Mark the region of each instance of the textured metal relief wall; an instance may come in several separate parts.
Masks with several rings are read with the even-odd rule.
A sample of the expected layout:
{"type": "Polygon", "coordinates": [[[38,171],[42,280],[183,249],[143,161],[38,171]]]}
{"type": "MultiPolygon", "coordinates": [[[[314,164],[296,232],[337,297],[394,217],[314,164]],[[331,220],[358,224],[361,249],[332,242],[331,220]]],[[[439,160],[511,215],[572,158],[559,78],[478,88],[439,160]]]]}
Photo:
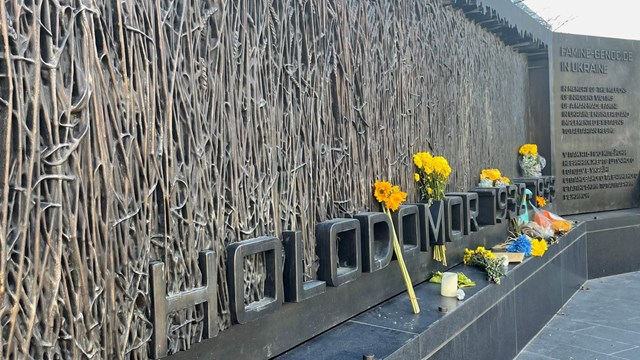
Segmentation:
{"type": "MultiPolygon", "coordinates": [[[[448,158],[454,170],[450,190],[465,190],[473,185],[482,167],[499,167],[507,175],[516,175],[516,148],[526,140],[527,61],[459,13],[432,0],[381,1],[259,0],[23,1],[1,0],[0,119],[0,312],[2,339],[0,358],[146,358],[152,325],[149,320],[148,264],[153,259],[163,260],[169,294],[196,287],[201,283],[197,251],[211,248],[217,252],[220,329],[229,327],[229,303],[224,264],[226,244],[263,235],[279,235],[284,230],[303,230],[306,275],[313,278],[317,265],[313,232],[316,222],[375,207],[370,192],[374,178],[392,179],[413,194],[411,154],[429,149],[448,158]]],[[[186,348],[202,334],[201,308],[180,311],[169,318],[170,352],[186,348]]],[[[259,256],[246,261],[246,302],[260,298],[265,268],[259,256]]]]}

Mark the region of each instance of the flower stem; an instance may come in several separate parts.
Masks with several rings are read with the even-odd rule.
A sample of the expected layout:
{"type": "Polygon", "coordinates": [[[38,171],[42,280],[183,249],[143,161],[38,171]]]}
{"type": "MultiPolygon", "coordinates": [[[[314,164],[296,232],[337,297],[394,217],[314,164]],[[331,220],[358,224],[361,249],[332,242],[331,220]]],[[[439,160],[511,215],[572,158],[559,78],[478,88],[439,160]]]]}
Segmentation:
{"type": "Polygon", "coordinates": [[[405,264],[403,257],[402,250],[400,246],[392,219],[390,210],[383,206],[383,211],[388,216],[391,221],[392,232],[393,236],[393,241],[394,251],[396,255],[405,283],[413,309],[414,314],[418,314],[420,311],[416,296],[415,295],[411,279],[405,264]]]}
{"type": "Polygon", "coordinates": [[[443,266],[447,266],[446,255],[446,249],[445,245],[435,245],[433,248],[434,256],[433,254],[433,259],[437,261],[442,263],[443,266]]]}

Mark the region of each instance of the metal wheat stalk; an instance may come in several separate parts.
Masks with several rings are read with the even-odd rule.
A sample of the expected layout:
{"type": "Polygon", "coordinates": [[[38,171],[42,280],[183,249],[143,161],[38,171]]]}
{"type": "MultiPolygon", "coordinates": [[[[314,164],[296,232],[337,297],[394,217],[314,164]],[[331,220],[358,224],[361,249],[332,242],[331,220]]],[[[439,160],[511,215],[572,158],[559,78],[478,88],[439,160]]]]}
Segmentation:
{"type": "MultiPolygon", "coordinates": [[[[473,185],[480,170],[490,164],[512,174],[518,167],[513,151],[526,139],[527,60],[458,12],[433,0],[384,1],[259,0],[0,1],[0,263],[0,311],[2,342],[0,358],[119,358],[146,359],[153,325],[150,320],[149,261],[162,260],[168,295],[201,286],[198,251],[214,249],[217,259],[219,331],[231,326],[225,264],[227,244],[264,235],[280,236],[283,230],[301,230],[303,239],[305,279],[314,278],[318,267],[313,227],[319,222],[374,208],[368,179],[392,177],[405,189],[413,189],[411,153],[429,149],[448,158],[453,169],[449,190],[466,190],[473,185]]],[[[202,306],[172,313],[167,322],[169,353],[186,349],[202,337],[202,306]]],[[[246,261],[245,302],[264,296],[264,259],[258,255],[246,261]]],[[[409,200],[417,200],[417,193],[410,191],[409,200]]]]}

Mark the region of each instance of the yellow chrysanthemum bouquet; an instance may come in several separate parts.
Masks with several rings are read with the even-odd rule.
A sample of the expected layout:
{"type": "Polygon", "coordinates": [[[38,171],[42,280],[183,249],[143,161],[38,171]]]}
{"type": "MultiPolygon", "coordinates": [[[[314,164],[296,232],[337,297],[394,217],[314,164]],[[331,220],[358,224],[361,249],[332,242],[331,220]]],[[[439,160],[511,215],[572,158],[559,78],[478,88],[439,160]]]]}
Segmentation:
{"type": "Polygon", "coordinates": [[[491,250],[488,250],[481,246],[477,246],[476,250],[470,250],[465,247],[463,262],[465,265],[476,266],[480,267],[486,271],[489,279],[497,284],[500,284],[501,277],[505,275],[505,271],[502,265],[502,260],[496,257],[491,250]]]}
{"type": "Polygon", "coordinates": [[[404,261],[402,252],[393,223],[391,212],[397,210],[402,203],[406,200],[407,194],[400,190],[399,186],[393,185],[389,182],[385,181],[375,181],[374,186],[374,198],[381,204],[383,212],[388,216],[392,227],[393,241],[394,252],[398,261],[407,289],[414,313],[418,314],[420,311],[409,274],[404,261]]]}
{"type": "Polygon", "coordinates": [[[542,175],[541,173],[546,164],[546,160],[538,154],[538,148],[536,144],[525,144],[520,147],[519,152],[521,158],[519,163],[522,170],[524,176],[529,177],[539,177],[542,175]]]}
{"type": "Polygon", "coordinates": [[[444,200],[445,196],[444,194],[447,183],[452,170],[445,157],[439,156],[433,156],[428,152],[420,152],[413,155],[413,159],[416,170],[414,174],[414,179],[416,182],[422,199],[427,200],[429,205],[434,201],[444,200]]]}
{"type": "Polygon", "coordinates": [[[502,176],[501,172],[497,169],[482,169],[480,176],[480,182],[478,183],[478,187],[502,187],[506,186],[510,184],[510,179],[506,177],[502,176]]]}
{"type": "MultiPolygon", "coordinates": [[[[414,180],[415,180],[422,199],[427,201],[430,207],[434,201],[441,201],[445,199],[445,191],[448,180],[452,170],[445,157],[439,156],[433,156],[428,152],[419,152],[413,155],[413,159],[416,170],[414,174],[414,180]]],[[[433,259],[440,262],[445,266],[447,265],[446,256],[446,248],[444,244],[436,244],[433,249],[433,259]]]]}

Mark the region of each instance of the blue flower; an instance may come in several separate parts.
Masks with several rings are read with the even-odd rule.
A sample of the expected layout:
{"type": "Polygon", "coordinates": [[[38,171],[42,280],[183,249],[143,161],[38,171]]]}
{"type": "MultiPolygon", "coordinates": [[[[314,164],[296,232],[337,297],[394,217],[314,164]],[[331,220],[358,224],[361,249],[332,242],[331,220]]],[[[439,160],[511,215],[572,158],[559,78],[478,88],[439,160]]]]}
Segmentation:
{"type": "Polygon", "coordinates": [[[532,245],[530,240],[527,236],[523,234],[514,241],[510,243],[507,247],[507,252],[517,252],[524,253],[525,257],[529,257],[531,255],[532,245]]]}

